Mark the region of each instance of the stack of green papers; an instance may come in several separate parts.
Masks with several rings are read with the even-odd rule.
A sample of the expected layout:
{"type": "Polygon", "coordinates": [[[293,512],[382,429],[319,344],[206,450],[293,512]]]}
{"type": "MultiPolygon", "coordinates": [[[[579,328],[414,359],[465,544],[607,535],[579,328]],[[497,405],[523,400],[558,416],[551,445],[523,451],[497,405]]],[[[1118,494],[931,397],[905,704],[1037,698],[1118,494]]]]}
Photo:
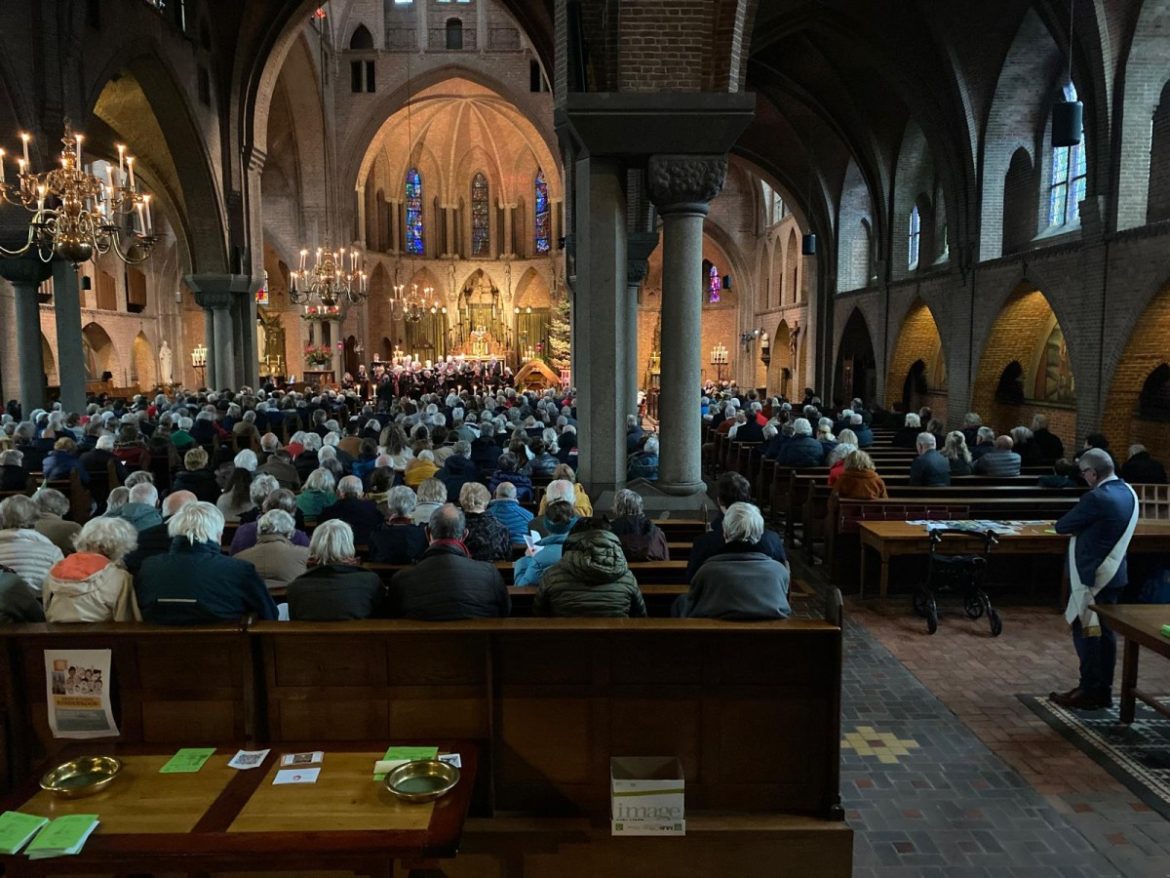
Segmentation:
{"type": "Polygon", "coordinates": [[[99,816],[90,814],[65,815],[55,819],[42,829],[26,850],[30,859],[40,859],[70,855],[77,855],[99,823],[99,816]]]}
{"type": "Polygon", "coordinates": [[[382,760],[377,761],[375,765],[374,780],[381,781],[390,770],[409,761],[435,759],[438,754],[438,746],[391,746],[386,752],[382,760]]]}
{"type": "Polygon", "coordinates": [[[39,830],[50,822],[47,818],[14,811],[7,811],[0,815],[0,854],[10,855],[18,853],[39,830]]]}
{"type": "Polygon", "coordinates": [[[215,752],[215,748],[211,748],[182,748],[166,763],[160,769],[160,773],[197,773],[215,752]]]}

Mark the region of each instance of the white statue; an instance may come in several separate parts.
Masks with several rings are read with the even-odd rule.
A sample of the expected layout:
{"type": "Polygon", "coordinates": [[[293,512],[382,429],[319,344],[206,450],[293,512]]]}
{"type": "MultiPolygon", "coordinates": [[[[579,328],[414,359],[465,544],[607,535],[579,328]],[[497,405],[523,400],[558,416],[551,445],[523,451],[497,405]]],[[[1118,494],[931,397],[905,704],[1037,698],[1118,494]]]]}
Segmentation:
{"type": "Polygon", "coordinates": [[[173,384],[173,355],[166,340],[163,340],[159,351],[160,373],[160,381],[162,385],[168,386],[173,384]]]}

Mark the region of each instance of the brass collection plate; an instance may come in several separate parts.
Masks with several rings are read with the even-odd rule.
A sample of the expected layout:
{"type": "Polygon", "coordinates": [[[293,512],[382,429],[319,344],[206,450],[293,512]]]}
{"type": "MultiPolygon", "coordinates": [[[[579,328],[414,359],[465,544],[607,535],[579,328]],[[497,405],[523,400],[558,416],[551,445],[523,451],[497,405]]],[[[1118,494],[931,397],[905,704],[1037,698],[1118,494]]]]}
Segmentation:
{"type": "Polygon", "coordinates": [[[122,762],[114,757],[106,756],[89,756],[69,761],[55,767],[43,775],[40,781],[41,788],[63,798],[79,798],[97,793],[112,783],[122,768],[122,762]]]}
{"type": "Polygon", "coordinates": [[[391,793],[403,801],[413,803],[421,803],[433,801],[450,792],[458,783],[461,774],[457,767],[438,760],[416,760],[401,765],[387,773],[384,783],[391,793]]]}

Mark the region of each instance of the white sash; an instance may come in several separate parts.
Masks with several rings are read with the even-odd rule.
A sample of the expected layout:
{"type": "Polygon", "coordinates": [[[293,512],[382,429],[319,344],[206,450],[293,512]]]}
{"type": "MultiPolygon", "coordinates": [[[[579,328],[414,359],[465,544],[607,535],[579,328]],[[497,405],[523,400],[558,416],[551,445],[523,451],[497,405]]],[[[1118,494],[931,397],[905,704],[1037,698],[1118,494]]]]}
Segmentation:
{"type": "Polygon", "coordinates": [[[1098,615],[1089,609],[1099,591],[1112,580],[1124,559],[1139,519],[1140,506],[1136,493],[1128,484],[1123,483],[1134,499],[1133,511],[1126,530],[1096,571],[1091,587],[1081,581],[1076,561],[1076,551],[1077,537],[1073,535],[1068,544],[1068,562],[1070,589],[1069,599],[1065,613],[1066,620],[1070,625],[1079,617],[1083,629],[1099,627],[1098,615]]]}

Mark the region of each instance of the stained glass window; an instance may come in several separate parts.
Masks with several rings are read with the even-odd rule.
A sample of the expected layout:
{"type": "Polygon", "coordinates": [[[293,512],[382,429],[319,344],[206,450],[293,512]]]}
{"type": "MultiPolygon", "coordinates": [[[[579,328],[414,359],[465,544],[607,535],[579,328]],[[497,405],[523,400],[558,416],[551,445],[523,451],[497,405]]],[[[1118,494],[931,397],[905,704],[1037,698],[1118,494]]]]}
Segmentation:
{"type": "Polygon", "coordinates": [[[722,286],[721,279],[717,266],[712,264],[708,273],[708,304],[715,304],[720,302],[722,286]]]}
{"type": "Polygon", "coordinates": [[[535,182],[535,244],[537,253],[549,253],[551,244],[551,212],[548,197],[548,186],[542,170],[538,170],[535,182]]]}
{"type": "Polygon", "coordinates": [[[912,270],[918,266],[921,237],[921,216],[919,208],[916,204],[912,209],[910,216],[909,223],[908,264],[912,270]]]}
{"type": "MultiPolygon", "coordinates": [[[[1071,147],[1061,147],[1053,149],[1049,218],[1049,226],[1061,226],[1079,222],[1079,203],[1084,199],[1086,190],[1087,163],[1084,143],[1082,134],[1082,143],[1071,147]]],[[[1065,101],[1077,101],[1077,93],[1075,87],[1071,83],[1064,88],[1065,101]]]]}
{"type": "Polygon", "coordinates": [[[477,173],[473,179],[471,191],[471,220],[472,224],[471,233],[472,257],[485,257],[489,255],[490,245],[490,206],[488,181],[483,173],[477,173]]]}
{"type": "Polygon", "coordinates": [[[412,168],[407,172],[405,189],[406,209],[405,238],[406,249],[408,253],[416,255],[424,255],[423,192],[421,177],[417,169],[412,168]]]}

